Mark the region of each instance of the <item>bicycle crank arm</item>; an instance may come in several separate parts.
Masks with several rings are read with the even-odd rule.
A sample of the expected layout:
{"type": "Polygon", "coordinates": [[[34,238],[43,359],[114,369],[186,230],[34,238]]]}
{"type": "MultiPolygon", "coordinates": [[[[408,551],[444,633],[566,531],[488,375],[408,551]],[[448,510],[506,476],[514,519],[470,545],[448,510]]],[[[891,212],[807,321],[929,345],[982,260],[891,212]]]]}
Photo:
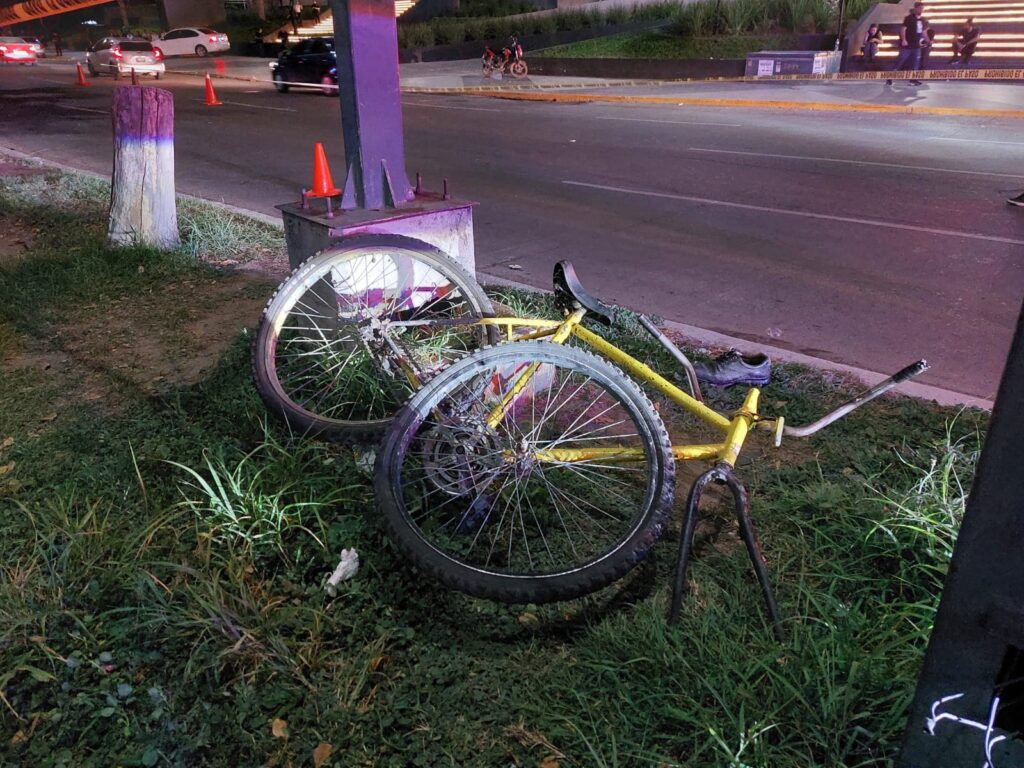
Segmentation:
{"type": "Polygon", "coordinates": [[[928,370],[929,366],[925,360],[919,360],[903,369],[812,423],[804,426],[784,426],[782,432],[784,436],[801,437],[806,437],[813,434],[888,391],[898,385],[928,370]]]}

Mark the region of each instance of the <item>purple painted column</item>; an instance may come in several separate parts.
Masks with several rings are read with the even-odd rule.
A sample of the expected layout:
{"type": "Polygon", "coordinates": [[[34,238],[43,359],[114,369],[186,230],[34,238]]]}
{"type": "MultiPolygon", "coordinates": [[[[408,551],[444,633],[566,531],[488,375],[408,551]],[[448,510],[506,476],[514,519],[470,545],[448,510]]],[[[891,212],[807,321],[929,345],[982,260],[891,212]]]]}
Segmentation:
{"type": "Polygon", "coordinates": [[[179,241],[177,222],[174,171],[174,116],[173,97],[170,91],[150,87],[123,86],[114,89],[112,103],[114,139],[114,158],[109,219],[108,242],[117,245],[140,243],[167,248],[177,245],[179,241]]]}
{"type": "Polygon", "coordinates": [[[335,0],[332,4],[343,131],[348,171],[341,204],[342,209],[397,207],[414,199],[414,193],[406,173],[401,109],[397,35],[394,0],[335,0]]]}

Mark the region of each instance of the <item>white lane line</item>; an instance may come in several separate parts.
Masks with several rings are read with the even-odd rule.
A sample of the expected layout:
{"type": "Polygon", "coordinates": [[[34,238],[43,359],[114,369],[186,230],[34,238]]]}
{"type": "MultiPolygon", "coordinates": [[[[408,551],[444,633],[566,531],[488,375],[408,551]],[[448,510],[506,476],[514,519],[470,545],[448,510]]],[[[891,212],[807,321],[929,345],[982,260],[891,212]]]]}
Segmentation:
{"type": "MultiPolygon", "coordinates": [[[[295,113],[299,110],[290,108],[268,107],[270,106],[255,105],[227,100],[224,100],[220,103],[225,104],[265,110],[295,113]]],[[[194,101],[198,103],[205,103],[204,99],[195,99],[194,101]]]]}
{"type": "Polygon", "coordinates": [[[52,79],[35,76],[33,74],[32,78],[40,81],[45,82],[63,85],[70,85],[72,81],[60,81],[52,79]]]}
{"type": "Polygon", "coordinates": [[[603,116],[597,116],[596,119],[607,120],[671,124],[688,125],[703,125],[719,127],[745,127],[741,124],[695,121],[683,121],[635,118],[603,116]]]}
{"type": "Polygon", "coordinates": [[[874,161],[853,160],[815,156],[804,156],[757,152],[738,151],[698,147],[688,147],[688,151],[746,156],[808,161],[906,169],[921,171],[984,176],[990,176],[1015,179],[1024,178],[1024,174],[1015,174],[931,167],[874,161]]]}
{"type": "Polygon", "coordinates": [[[429,108],[475,111],[494,112],[501,112],[502,110],[491,108],[471,107],[463,106],[447,105],[427,104],[419,102],[403,101],[403,105],[409,106],[429,108]]]}
{"type": "Polygon", "coordinates": [[[63,104],[56,104],[56,107],[71,110],[80,111],[93,113],[106,115],[110,114],[110,110],[102,110],[75,106],[63,104]]]}
{"type": "Polygon", "coordinates": [[[563,179],[564,184],[575,186],[643,196],[675,200],[699,204],[823,220],[872,226],[946,236],[1024,246],[1024,241],[1010,238],[935,228],[923,227],[873,219],[866,219],[783,209],[675,194],[625,188],[563,179]]]}
{"type": "Polygon", "coordinates": [[[968,143],[976,143],[1002,145],[1019,146],[1024,147],[1024,142],[999,141],[993,140],[988,140],[968,139],[952,137],[943,137],[933,136],[931,137],[926,137],[927,140],[946,141],[950,141],[968,143]]]}

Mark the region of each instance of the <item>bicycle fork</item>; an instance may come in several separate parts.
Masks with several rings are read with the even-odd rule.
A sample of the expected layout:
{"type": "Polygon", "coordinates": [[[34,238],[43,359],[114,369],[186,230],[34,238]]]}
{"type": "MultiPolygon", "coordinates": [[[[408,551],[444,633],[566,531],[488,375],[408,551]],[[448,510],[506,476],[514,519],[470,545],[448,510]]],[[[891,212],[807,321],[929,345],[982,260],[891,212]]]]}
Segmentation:
{"type": "Polygon", "coordinates": [[[712,482],[727,486],[732,494],[741,537],[745,544],[755,573],[763,594],[769,616],[772,622],[774,636],[780,642],[784,641],[781,614],[774,596],[765,561],[750,516],[746,490],[736,477],[727,463],[722,462],[697,478],[691,487],[687,501],[674,576],[673,592],[668,623],[675,626],[678,622],[688,563],[692,548],[692,543],[699,515],[699,504],[705,487],[712,482]]]}

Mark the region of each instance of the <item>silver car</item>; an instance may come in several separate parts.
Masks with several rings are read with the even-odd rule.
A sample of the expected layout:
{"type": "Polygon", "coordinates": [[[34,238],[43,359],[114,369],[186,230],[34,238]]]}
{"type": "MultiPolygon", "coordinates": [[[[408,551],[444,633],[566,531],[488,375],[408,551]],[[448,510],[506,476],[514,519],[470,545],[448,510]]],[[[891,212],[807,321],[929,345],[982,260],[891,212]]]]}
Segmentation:
{"type": "Polygon", "coordinates": [[[152,75],[158,80],[165,71],[162,52],[146,40],[134,38],[121,38],[109,37],[101,40],[88,51],[86,58],[87,67],[90,75],[96,76],[102,73],[118,77],[131,74],[132,70],[141,75],[152,75]]]}

